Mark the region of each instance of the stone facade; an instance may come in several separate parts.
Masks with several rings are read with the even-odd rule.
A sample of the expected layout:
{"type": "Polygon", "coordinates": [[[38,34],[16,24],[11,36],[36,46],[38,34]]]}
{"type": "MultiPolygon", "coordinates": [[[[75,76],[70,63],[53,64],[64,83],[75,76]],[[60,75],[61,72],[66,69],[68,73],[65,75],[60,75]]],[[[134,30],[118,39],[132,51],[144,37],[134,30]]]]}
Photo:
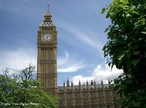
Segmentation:
{"type": "Polygon", "coordinates": [[[52,16],[49,10],[49,6],[48,9],[44,15],[44,19],[42,23],[40,24],[38,34],[38,40],[37,44],[38,48],[37,70],[37,78],[41,83],[41,87],[44,91],[49,92],[59,97],[59,102],[58,104],[59,108],[117,108],[114,104],[114,103],[118,97],[116,96],[115,92],[109,90],[109,84],[103,84],[102,80],[101,83],[102,84],[96,84],[96,82],[95,81],[87,82],[83,85],[82,85],[79,80],[79,85],[74,85],[72,81],[71,84],[68,79],[66,85],[64,82],[63,86],[57,86],[57,34],[56,27],[53,23],[52,20],[52,16]]]}
{"type": "Polygon", "coordinates": [[[56,94],[57,90],[57,34],[56,27],[52,21],[52,16],[49,10],[49,6],[48,9],[44,15],[44,18],[42,23],[40,24],[38,32],[38,40],[37,44],[38,48],[37,68],[37,78],[41,83],[41,87],[44,91],[49,92],[53,93],[51,94],[56,94]]]}
{"type": "Polygon", "coordinates": [[[115,92],[109,90],[109,84],[103,84],[102,80],[101,83],[102,84],[96,84],[96,82],[91,81],[90,83],[88,82],[85,83],[87,84],[81,85],[80,81],[79,84],[80,85],[73,85],[73,83],[72,81],[70,86],[69,83],[69,81],[67,81],[67,84],[63,84],[63,86],[59,86],[58,89],[58,94],[57,92],[59,99],[59,108],[117,108],[115,104],[114,103],[117,99],[118,98],[115,92]]]}

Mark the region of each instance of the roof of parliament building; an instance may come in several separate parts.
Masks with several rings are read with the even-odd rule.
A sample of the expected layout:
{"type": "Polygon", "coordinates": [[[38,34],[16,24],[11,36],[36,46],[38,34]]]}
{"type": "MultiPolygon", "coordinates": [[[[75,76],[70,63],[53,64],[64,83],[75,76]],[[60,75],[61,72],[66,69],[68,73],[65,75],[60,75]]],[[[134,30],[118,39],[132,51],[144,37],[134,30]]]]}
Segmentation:
{"type": "Polygon", "coordinates": [[[68,79],[66,85],[64,81],[63,86],[58,86],[58,90],[65,90],[63,89],[69,90],[74,89],[72,90],[79,89],[94,89],[98,88],[96,89],[104,88],[108,88],[109,86],[109,82],[108,80],[108,84],[103,84],[103,82],[101,79],[101,84],[96,84],[96,82],[92,80],[90,81],[92,82],[87,82],[89,81],[85,82],[87,83],[81,84],[80,80],[78,85],[74,85],[72,81],[70,85],[70,83],[68,79]]]}

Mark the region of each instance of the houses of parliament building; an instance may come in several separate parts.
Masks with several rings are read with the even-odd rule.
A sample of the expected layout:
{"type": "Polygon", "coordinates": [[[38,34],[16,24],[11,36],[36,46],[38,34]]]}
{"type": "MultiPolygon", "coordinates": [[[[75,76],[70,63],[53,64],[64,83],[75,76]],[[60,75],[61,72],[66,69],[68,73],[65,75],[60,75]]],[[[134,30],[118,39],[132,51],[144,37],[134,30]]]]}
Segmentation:
{"type": "Polygon", "coordinates": [[[49,5],[48,8],[45,14],[44,13],[44,18],[42,22],[39,27],[38,34],[37,45],[38,49],[37,66],[37,78],[41,83],[41,87],[44,91],[49,92],[58,97],[59,97],[58,108],[117,108],[115,104],[114,104],[118,97],[114,91],[109,90],[109,84],[103,84],[102,80],[101,83],[102,84],[95,84],[97,83],[95,81],[87,82],[83,86],[79,80],[79,85],[74,85],[73,82],[69,82],[69,80],[67,80],[66,85],[64,82],[63,86],[57,86],[57,44],[58,46],[57,39],[57,32],[56,27],[53,22],[52,20],[52,16],[49,9],[49,5]]]}

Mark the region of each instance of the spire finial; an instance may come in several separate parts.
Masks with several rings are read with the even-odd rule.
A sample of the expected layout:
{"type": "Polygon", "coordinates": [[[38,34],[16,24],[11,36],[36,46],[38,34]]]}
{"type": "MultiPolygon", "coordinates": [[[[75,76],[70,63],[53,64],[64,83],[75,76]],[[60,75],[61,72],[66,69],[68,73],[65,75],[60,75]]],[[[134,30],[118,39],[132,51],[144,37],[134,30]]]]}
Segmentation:
{"type": "Polygon", "coordinates": [[[48,11],[49,9],[49,2],[48,5],[47,4],[48,7],[48,11]]]}
{"type": "Polygon", "coordinates": [[[48,6],[47,4],[48,8],[45,14],[46,16],[50,16],[51,14],[49,10],[49,3],[48,6]]]}

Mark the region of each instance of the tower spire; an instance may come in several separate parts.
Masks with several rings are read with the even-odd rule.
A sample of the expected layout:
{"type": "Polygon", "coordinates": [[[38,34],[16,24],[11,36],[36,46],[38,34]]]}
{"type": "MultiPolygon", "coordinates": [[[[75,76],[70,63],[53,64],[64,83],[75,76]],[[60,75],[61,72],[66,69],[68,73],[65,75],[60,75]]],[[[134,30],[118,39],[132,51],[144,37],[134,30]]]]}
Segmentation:
{"type": "Polygon", "coordinates": [[[51,16],[51,14],[49,9],[49,5],[48,3],[48,8],[45,14],[45,16],[51,16]]]}
{"type": "Polygon", "coordinates": [[[40,27],[50,27],[54,26],[53,22],[52,21],[52,17],[51,13],[49,9],[49,5],[48,3],[48,8],[44,15],[44,17],[43,21],[40,25],[40,27]]]}

